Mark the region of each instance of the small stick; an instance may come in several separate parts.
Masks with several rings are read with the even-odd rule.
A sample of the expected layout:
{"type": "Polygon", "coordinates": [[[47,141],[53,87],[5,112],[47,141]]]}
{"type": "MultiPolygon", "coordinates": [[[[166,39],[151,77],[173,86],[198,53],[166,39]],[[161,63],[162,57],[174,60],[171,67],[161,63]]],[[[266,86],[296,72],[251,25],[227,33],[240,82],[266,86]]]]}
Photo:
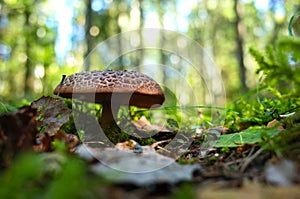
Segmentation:
{"type": "Polygon", "coordinates": [[[241,172],[244,172],[247,167],[251,162],[252,161],[264,150],[261,148],[259,150],[255,152],[256,153],[251,156],[252,157],[246,158],[246,159],[244,163],[241,167],[241,172]]]}
{"type": "Polygon", "coordinates": [[[152,150],[153,149],[158,146],[158,145],[163,143],[172,141],[172,139],[167,139],[169,140],[163,140],[156,142],[151,145],[152,150]]]}
{"type": "Polygon", "coordinates": [[[66,77],[66,75],[62,75],[62,80],[61,78],[60,86],[58,92],[56,96],[59,96],[61,89],[61,88],[66,77]]]}

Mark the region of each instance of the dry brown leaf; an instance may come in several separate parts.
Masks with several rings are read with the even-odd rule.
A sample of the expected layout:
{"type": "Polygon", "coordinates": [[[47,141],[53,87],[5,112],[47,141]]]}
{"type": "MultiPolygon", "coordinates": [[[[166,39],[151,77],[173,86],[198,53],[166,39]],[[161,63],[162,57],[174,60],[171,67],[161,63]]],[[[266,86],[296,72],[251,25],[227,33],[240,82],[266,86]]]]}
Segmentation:
{"type": "Polygon", "coordinates": [[[75,135],[74,134],[70,134],[60,131],[54,135],[54,139],[56,139],[62,141],[67,144],[69,151],[70,149],[72,151],[76,149],[74,149],[80,142],[79,138],[75,135]]]}
{"type": "Polygon", "coordinates": [[[31,149],[35,142],[35,138],[38,132],[37,133],[36,109],[29,106],[25,106],[14,112],[8,113],[0,116],[0,167],[4,167],[9,165],[15,155],[19,152],[25,150],[31,149]]]}
{"type": "Polygon", "coordinates": [[[65,104],[63,100],[58,99],[50,97],[43,97],[31,103],[33,107],[38,109],[38,126],[41,130],[38,138],[40,145],[33,148],[37,151],[52,151],[52,141],[56,139],[66,143],[70,151],[73,151],[75,146],[77,146],[80,142],[77,136],[72,134],[68,134],[60,130],[62,126],[69,121],[71,111],[65,104]]]}
{"type": "Polygon", "coordinates": [[[142,186],[146,186],[152,184],[161,184],[159,183],[174,184],[183,181],[188,181],[193,179],[193,172],[198,169],[202,169],[199,164],[189,165],[183,165],[179,164],[173,159],[158,153],[150,146],[140,146],[143,152],[135,152],[135,149],[119,148],[93,148],[81,145],[77,149],[76,153],[82,157],[87,157],[86,153],[92,156],[100,162],[92,165],[92,171],[116,183],[130,183],[142,186]]]}
{"type": "Polygon", "coordinates": [[[39,152],[47,152],[51,151],[51,146],[52,140],[50,136],[49,137],[48,133],[44,133],[43,135],[37,138],[37,140],[38,144],[33,146],[34,151],[39,152]]]}
{"type": "Polygon", "coordinates": [[[278,125],[278,129],[280,130],[284,130],[283,124],[282,124],[277,120],[275,119],[273,120],[269,122],[268,121],[267,127],[272,127],[278,125]]]}
{"type": "Polygon", "coordinates": [[[51,136],[54,136],[66,122],[68,122],[71,111],[66,105],[65,105],[63,100],[57,99],[50,97],[42,97],[32,103],[32,107],[38,109],[37,115],[38,121],[38,128],[42,129],[41,130],[41,133],[48,133],[50,137],[51,136]]]}
{"type": "Polygon", "coordinates": [[[124,142],[118,143],[116,144],[115,147],[122,150],[123,149],[127,149],[132,150],[137,146],[139,145],[136,141],[132,140],[129,140],[124,142]]]}
{"type": "Polygon", "coordinates": [[[134,124],[139,131],[146,131],[146,132],[150,131],[167,132],[171,132],[171,130],[166,127],[162,125],[151,124],[144,115],[140,119],[135,122],[134,123],[134,124]]]}

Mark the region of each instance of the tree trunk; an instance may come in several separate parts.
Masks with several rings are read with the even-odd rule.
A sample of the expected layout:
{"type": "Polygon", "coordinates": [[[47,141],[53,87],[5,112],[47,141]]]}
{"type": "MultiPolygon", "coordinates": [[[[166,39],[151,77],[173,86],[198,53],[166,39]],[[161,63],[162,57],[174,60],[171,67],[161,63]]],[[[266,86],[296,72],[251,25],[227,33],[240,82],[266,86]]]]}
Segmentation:
{"type": "MultiPolygon", "coordinates": [[[[165,43],[165,39],[164,30],[161,30],[160,33],[159,38],[160,36],[160,54],[159,61],[162,66],[165,66],[167,61],[167,57],[166,57],[164,49],[165,43]]],[[[164,6],[159,2],[158,1],[157,8],[159,17],[159,21],[160,27],[163,27],[164,9],[162,6],[164,6]]],[[[161,73],[163,77],[162,78],[162,83],[163,85],[167,85],[167,72],[165,68],[162,68],[162,72],[161,73]]]]}
{"type": "MultiPolygon", "coordinates": [[[[117,60],[118,60],[118,64],[117,62],[118,68],[116,69],[120,70],[124,70],[124,63],[123,56],[124,56],[122,52],[123,52],[123,50],[122,37],[118,37],[118,56],[119,56],[117,60]]],[[[122,31],[122,29],[118,23],[117,30],[117,34],[120,34],[122,31]]],[[[116,21],[117,20],[118,22],[119,15],[118,13],[116,21]]]]}
{"type": "MultiPolygon", "coordinates": [[[[123,40],[122,36],[118,36],[117,39],[118,37],[117,43],[118,41],[118,47],[117,52],[118,50],[118,56],[119,56],[117,60],[117,61],[118,62],[113,64],[117,64],[117,68],[113,68],[119,70],[124,70],[124,60],[123,55],[124,57],[123,50],[123,43],[122,39],[123,40]]],[[[114,34],[120,34],[122,32],[122,28],[118,21],[119,21],[119,18],[121,13],[119,11],[118,13],[115,17],[117,18],[115,18],[117,26],[116,29],[116,33],[114,34]]],[[[116,6],[120,6],[118,5],[121,4],[121,1],[116,1],[114,2],[116,6]]]]}
{"type": "Polygon", "coordinates": [[[236,55],[238,59],[238,63],[240,72],[240,79],[242,92],[245,93],[248,91],[248,88],[246,84],[246,68],[244,62],[244,57],[243,50],[244,52],[243,45],[243,41],[241,29],[242,25],[241,21],[240,10],[239,0],[235,0],[234,3],[234,12],[236,16],[235,20],[234,25],[236,36],[236,55]]]}
{"type": "Polygon", "coordinates": [[[25,36],[25,51],[27,58],[25,63],[25,67],[24,86],[24,92],[25,96],[29,96],[31,94],[32,90],[32,67],[30,58],[31,44],[29,40],[31,27],[30,26],[29,20],[30,14],[29,8],[27,5],[25,8],[25,27],[27,30],[25,36]]]}
{"type": "Polygon", "coordinates": [[[144,22],[144,15],[143,4],[143,0],[139,0],[139,5],[140,17],[139,32],[140,46],[141,50],[138,51],[136,59],[135,59],[137,63],[139,73],[140,72],[144,72],[143,69],[144,55],[145,47],[144,49],[144,44],[143,39],[144,41],[142,30],[143,32],[144,22]]]}
{"type": "Polygon", "coordinates": [[[92,25],[92,7],[91,9],[92,0],[87,0],[86,7],[86,21],[85,25],[86,33],[86,44],[87,48],[85,53],[84,56],[85,62],[84,66],[86,71],[89,71],[91,66],[90,59],[89,55],[92,49],[92,40],[91,36],[89,32],[92,25]]]}

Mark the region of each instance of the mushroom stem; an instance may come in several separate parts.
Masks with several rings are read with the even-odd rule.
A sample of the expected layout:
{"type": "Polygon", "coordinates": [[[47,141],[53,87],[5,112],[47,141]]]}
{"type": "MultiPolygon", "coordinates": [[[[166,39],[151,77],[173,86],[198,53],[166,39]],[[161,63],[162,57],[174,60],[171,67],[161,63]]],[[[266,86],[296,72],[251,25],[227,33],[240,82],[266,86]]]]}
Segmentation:
{"type": "Polygon", "coordinates": [[[103,103],[102,106],[102,115],[100,120],[100,124],[103,131],[105,132],[112,124],[116,122],[115,120],[117,116],[119,108],[119,106],[115,106],[111,107],[111,103],[103,103]]]}

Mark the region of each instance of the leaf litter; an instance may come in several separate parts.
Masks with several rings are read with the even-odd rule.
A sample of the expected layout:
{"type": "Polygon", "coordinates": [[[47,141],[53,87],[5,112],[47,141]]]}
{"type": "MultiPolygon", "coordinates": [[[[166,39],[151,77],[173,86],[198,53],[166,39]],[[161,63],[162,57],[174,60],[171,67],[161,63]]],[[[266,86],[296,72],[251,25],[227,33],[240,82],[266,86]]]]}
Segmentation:
{"type": "Polygon", "coordinates": [[[64,101],[50,97],[43,97],[31,103],[31,106],[25,106],[14,111],[0,116],[0,147],[1,167],[6,167],[11,163],[16,154],[25,150],[46,151],[52,151],[52,142],[56,139],[60,140],[68,144],[70,148],[74,148],[79,143],[79,139],[74,135],[64,133],[60,128],[67,122],[68,122],[71,111],[64,103],[64,101]]]}
{"type": "Polygon", "coordinates": [[[6,167],[11,164],[13,159],[19,152],[29,150],[35,143],[35,138],[38,133],[37,129],[37,125],[36,116],[37,110],[29,106],[25,106],[14,112],[4,114],[0,116],[0,167],[6,167]]]}
{"type": "Polygon", "coordinates": [[[69,121],[71,110],[65,105],[64,101],[58,99],[47,97],[43,97],[33,102],[32,101],[31,107],[37,109],[38,121],[38,127],[40,130],[41,128],[40,133],[46,133],[50,136],[52,136],[56,134],[63,125],[69,121]]]}

